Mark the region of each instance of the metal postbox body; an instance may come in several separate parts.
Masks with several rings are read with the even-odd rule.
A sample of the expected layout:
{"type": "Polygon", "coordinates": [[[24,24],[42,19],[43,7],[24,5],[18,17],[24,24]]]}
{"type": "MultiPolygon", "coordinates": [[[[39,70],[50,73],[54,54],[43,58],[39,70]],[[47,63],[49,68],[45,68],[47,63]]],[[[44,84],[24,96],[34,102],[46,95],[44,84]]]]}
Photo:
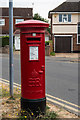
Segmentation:
{"type": "Polygon", "coordinates": [[[21,32],[20,33],[20,37],[21,55],[21,108],[27,110],[28,108],[32,110],[34,112],[38,110],[38,107],[43,113],[45,110],[46,103],[45,90],[45,28],[49,27],[49,24],[47,23],[36,20],[29,20],[16,24],[16,27],[20,28],[21,32]]]}

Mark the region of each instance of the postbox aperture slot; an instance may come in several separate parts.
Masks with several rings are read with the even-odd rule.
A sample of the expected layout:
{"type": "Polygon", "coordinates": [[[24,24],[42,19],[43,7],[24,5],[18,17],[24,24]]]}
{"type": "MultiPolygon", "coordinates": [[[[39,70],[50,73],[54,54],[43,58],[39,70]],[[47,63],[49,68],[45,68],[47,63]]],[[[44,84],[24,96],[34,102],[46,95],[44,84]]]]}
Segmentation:
{"type": "Polygon", "coordinates": [[[27,38],[27,41],[40,41],[40,38],[27,38]]]}
{"type": "Polygon", "coordinates": [[[39,53],[38,55],[39,47],[40,46],[29,46],[29,60],[31,61],[40,59],[39,58],[39,53]]]}

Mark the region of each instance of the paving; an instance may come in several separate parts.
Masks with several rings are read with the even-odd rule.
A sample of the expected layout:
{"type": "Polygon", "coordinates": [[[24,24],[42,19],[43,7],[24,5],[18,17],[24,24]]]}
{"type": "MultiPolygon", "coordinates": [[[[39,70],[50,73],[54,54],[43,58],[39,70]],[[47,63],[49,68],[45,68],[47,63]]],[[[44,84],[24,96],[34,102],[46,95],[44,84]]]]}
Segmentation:
{"type": "Polygon", "coordinates": [[[59,57],[70,58],[79,58],[80,57],[80,53],[55,53],[55,57],[59,57]]]}

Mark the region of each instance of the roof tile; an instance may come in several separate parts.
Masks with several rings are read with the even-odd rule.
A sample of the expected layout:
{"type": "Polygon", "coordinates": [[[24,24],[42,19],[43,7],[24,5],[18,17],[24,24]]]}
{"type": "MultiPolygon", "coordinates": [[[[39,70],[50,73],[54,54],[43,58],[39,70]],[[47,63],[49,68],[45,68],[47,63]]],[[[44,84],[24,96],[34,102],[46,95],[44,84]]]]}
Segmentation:
{"type": "Polygon", "coordinates": [[[50,12],[80,12],[80,1],[78,2],[64,2],[54,9],[50,11],[49,10],[49,15],[50,17],[50,12]]]}
{"type": "MultiPolygon", "coordinates": [[[[33,14],[33,9],[31,8],[13,8],[13,16],[24,16],[22,17],[32,18],[33,14]]],[[[9,8],[0,8],[0,11],[2,11],[2,16],[9,16],[9,8]]]]}

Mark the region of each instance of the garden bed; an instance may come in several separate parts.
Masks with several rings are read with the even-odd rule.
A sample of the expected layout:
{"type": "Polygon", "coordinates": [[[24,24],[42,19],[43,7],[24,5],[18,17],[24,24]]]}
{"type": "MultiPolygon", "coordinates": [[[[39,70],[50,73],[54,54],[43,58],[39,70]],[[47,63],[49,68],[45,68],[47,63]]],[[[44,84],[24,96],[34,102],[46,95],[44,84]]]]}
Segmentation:
{"type": "Polygon", "coordinates": [[[57,119],[57,120],[61,118],[61,120],[64,118],[78,118],[78,116],[76,116],[76,115],[69,112],[63,108],[60,107],[52,104],[48,102],[47,101],[46,113],[45,115],[41,115],[41,113],[36,119],[33,112],[32,114],[32,112],[28,114],[26,111],[22,111],[20,106],[20,102],[21,94],[20,89],[16,87],[14,89],[14,99],[10,99],[9,94],[9,85],[3,84],[2,85],[2,102],[1,107],[0,114],[2,114],[2,118],[6,119],[7,118],[12,118],[10,119],[15,118],[21,119],[34,120],[50,120],[57,119]],[[22,115],[23,113],[23,117],[22,115]]]}

